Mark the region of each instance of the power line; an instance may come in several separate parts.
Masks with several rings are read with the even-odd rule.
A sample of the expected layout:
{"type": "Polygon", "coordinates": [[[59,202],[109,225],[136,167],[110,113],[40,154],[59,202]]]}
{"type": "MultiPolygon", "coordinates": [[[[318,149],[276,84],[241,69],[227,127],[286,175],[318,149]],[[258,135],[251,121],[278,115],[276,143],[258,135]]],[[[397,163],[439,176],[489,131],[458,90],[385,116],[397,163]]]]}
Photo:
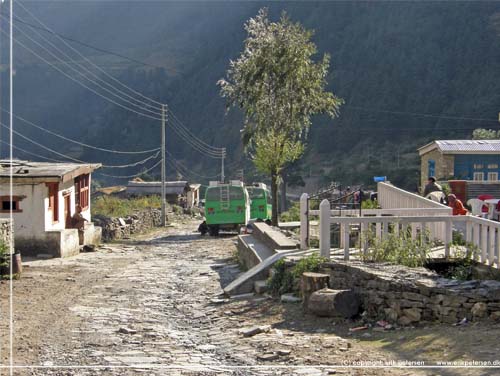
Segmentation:
{"type": "MultiPolygon", "coordinates": [[[[76,65],[90,74],[97,80],[100,81],[129,98],[141,104],[158,110],[158,105],[152,105],[149,103],[134,97],[114,86],[105,80],[100,77],[89,69],[84,65],[75,60],[67,53],[62,50],[53,43],[47,38],[35,31],[35,34],[39,36],[43,40],[57,51],[64,56],[69,59],[70,62],[76,65]]],[[[67,43],[64,40],[60,39],[65,45],[84,59],[88,63],[93,66],[98,70],[118,83],[122,86],[138,95],[143,97],[150,101],[154,101],[154,100],[141,94],[128,86],[124,84],[119,80],[115,78],[99,67],[86,57],[77,50],[72,47],[67,43]]],[[[15,25],[13,26],[29,39],[33,42],[37,44],[48,51],[49,50],[39,44],[28,36],[28,34],[21,29],[15,25]]],[[[59,62],[60,61],[67,64],[69,63],[59,58],[59,62]]],[[[38,19],[36,20],[41,23],[38,19]]]]}
{"type": "MultiPolygon", "coordinates": [[[[159,112],[154,111],[132,102],[109,89],[105,87],[95,80],[90,78],[72,66],[67,62],[63,60],[40,43],[27,35],[26,33],[15,26],[15,28],[21,31],[25,36],[29,40],[38,46],[43,50],[78,74],[91,83],[117,98],[139,109],[140,110],[148,112],[154,115],[159,115],[159,112]]],[[[113,103],[129,110],[138,113],[143,116],[149,117],[155,119],[160,119],[147,114],[136,112],[138,111],[116,102],[108,97],[96,91],[78,79],[71,76],[49,61],[44,58],[33,50],[30,49],[16,38],[14,38],[15,41],[36,56],[44,61],[52,67],[60,72],[75,82],[107,100],[113,103]]],[[[117,90],[115,87],[108,83],[105,84],[112,87],[117,90]]]]}
{"type": "MultiPolygon", "coordinates": [[[[31,28],[40,30],[54,35],[62,39],[78,44],[87,48],[92,49],[96,51],[121,58],[137,64],[154,68],[163,69],[167,69],[172,71],[179,74],[179,71],[171,67],[166,67],[153,64],[138,60],[125,55],[102,48],[98,47],[71,37],[67,36],[48,28],[42,27],[37,26],[23,20],[18,17],[13,17],[18,23],[22,23],[31,28]]],[[[21,6],[21,7],[35,18],[19,1],[15,3],[21,6]]]]}
{"type": "MultiPolygon", "coordinates": [[[[13,148],[29,155],[31,155],[37,158],[40,158],[48,161],[62,163],[60,162],[64,162],[60,160],[57,160],[43,156],[33,153],[16,146],[12,145],[13,148]]],[[[4,144],[10,147],[10,143],[0,140],[0,143],[4,144]]]]}
{"type": "Polygon", "coordinates": [[[465,120],[470,121],[489,122],[493,122],[498,123],[498,119],[479,118],[469,117],[456,116],[452,115],[439,115],[433,114],[412,112],[400,111],[381,110],[377,109],[373,109],[357,106],[348,105],[344,105],[343,107],[361,111],[383,113],[401,115],[405,115],[423,117],[443,119],[450,120],[465,120]]]}
{"type": "Polygon", "coordinates": [[[107,177],[118,178],[132,178],[149,172],[155,168],[161,163],[161,158],[156,164],[151,167],[136,174],[127,176],[113,175],[111,175],[100,172],[97,171],[96,173],[107,177]]]}
{"type": "MultiPolygon", "coordinates": [[[[34,127],[38,129],[67,141],[74,143],[83,147],[110,153],[123,154],[143,154],[156,152],[160,150],[160,148],[150,149],[151,150],[133,151],[125,151],[115,150],[98,147],[80,142],[64,136],[40,126],[18,115],[14,115],[14,117],[29,125],[34,127]]],[[[9,111],[2,109],[3,112],[9,113],[9,111]]]]}

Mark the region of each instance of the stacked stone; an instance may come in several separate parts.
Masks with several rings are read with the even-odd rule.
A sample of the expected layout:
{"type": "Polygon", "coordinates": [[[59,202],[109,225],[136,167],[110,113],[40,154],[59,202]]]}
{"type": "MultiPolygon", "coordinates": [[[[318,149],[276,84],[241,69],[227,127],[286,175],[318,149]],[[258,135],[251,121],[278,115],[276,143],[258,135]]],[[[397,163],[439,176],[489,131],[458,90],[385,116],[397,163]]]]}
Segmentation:
{"type": "Polygon", "coordinates": [[[423,268],[407,268],[400,266],[384,264],[364,264],[356,261],[329,263],[325,264],[322,272],[330,275],[330,288],[337,289],[351,289],[359,294],[362,298],[364,308],[369,318],[382,318],[401,325],[409,325],[422,321],[436,321],[446,323],[455,323],[465,318],[469,320],[481,320],[489,318],[496,321],[500,319],[500,281],[489,280],[485,281],[459,281],[446,279],[433,272],[423,268]]]}
{"type": "Polygon", "coordinates": [[[102,240],[107,241],[122,239],[130,237],[130,235],[145,232],[153,228],[161,225],[161,211],[157,209],[152,209],[150,210],[138,211],[131,215],[124,218],[98,216],[94,216],[93,220],[96,225],[102,227],[102,240]]]}
{"type": "Polygon", "coordinates": [[[13,241],[14,243],[13,230],[13,226],[11,226],[11,222],[10,219],[0,219],[0,240],[2,240],[5,245],[10,249],[10,245],[14,246],[13,241]]]}

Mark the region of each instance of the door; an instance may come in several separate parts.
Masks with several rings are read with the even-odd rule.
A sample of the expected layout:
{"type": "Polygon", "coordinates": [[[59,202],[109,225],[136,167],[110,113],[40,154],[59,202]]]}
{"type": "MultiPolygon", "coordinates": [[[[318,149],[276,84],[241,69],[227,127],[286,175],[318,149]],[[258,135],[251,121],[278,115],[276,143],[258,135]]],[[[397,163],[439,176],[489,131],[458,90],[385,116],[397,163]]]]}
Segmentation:
{"type": "Polygon", "coordinates": [[[64,212],[65,224],[65,228],[72,228],[71,206],[71,197],[69,194],[63,196],[64,202],[64,212]]]}

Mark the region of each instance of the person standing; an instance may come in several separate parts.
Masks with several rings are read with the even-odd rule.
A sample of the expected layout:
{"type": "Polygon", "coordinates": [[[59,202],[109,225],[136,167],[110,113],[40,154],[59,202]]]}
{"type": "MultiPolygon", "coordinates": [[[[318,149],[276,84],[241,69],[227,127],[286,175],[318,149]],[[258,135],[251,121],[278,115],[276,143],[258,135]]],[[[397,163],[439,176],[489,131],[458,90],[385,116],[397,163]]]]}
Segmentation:
{"type": "Polygon", "coordinates": [[[433,176],[432,176],[428,178],[428,182],[425,187],[424,189],[423,196],[426,197],[431,193],[434,192],[441,192],[443,191],[441,186],[437,183],[436,182],[436,178],[433,176]]]}

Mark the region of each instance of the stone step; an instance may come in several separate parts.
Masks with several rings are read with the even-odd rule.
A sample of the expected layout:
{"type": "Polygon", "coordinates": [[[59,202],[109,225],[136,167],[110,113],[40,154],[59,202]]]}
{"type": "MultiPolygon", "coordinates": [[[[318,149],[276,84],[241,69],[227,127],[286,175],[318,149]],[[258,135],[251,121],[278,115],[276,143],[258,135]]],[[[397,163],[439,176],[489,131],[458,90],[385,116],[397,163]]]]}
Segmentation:
{"type": "Polygon", "coordinates": [[[254,288],[254,281],[261,280],[268,278],[269,270],[275,262],[289,255],[300,255],[309,251],[302,251],[295,249],[293,250],[289,250],[281,251],[264,260],[241,275],[224,288],[224,293],[229,296],[252,292],[254,288]]]}
{"type": "Polygon", "coordinates": [[[254,237],[262,242],[267,245],[270,249],[277,250],[288,250],[297,249],[299,245],[297,242],[287,237],[280,231],[270,226],[263,222],[256,222],[252,224],[254,237]]]}
{"type": "Polygon", "coordinates": [[[254,282],[254,289],[257,294],[262,294],[266,292],[267,292],[268,288],[267,284],[267,280],[258,280],[254,282]]]}

